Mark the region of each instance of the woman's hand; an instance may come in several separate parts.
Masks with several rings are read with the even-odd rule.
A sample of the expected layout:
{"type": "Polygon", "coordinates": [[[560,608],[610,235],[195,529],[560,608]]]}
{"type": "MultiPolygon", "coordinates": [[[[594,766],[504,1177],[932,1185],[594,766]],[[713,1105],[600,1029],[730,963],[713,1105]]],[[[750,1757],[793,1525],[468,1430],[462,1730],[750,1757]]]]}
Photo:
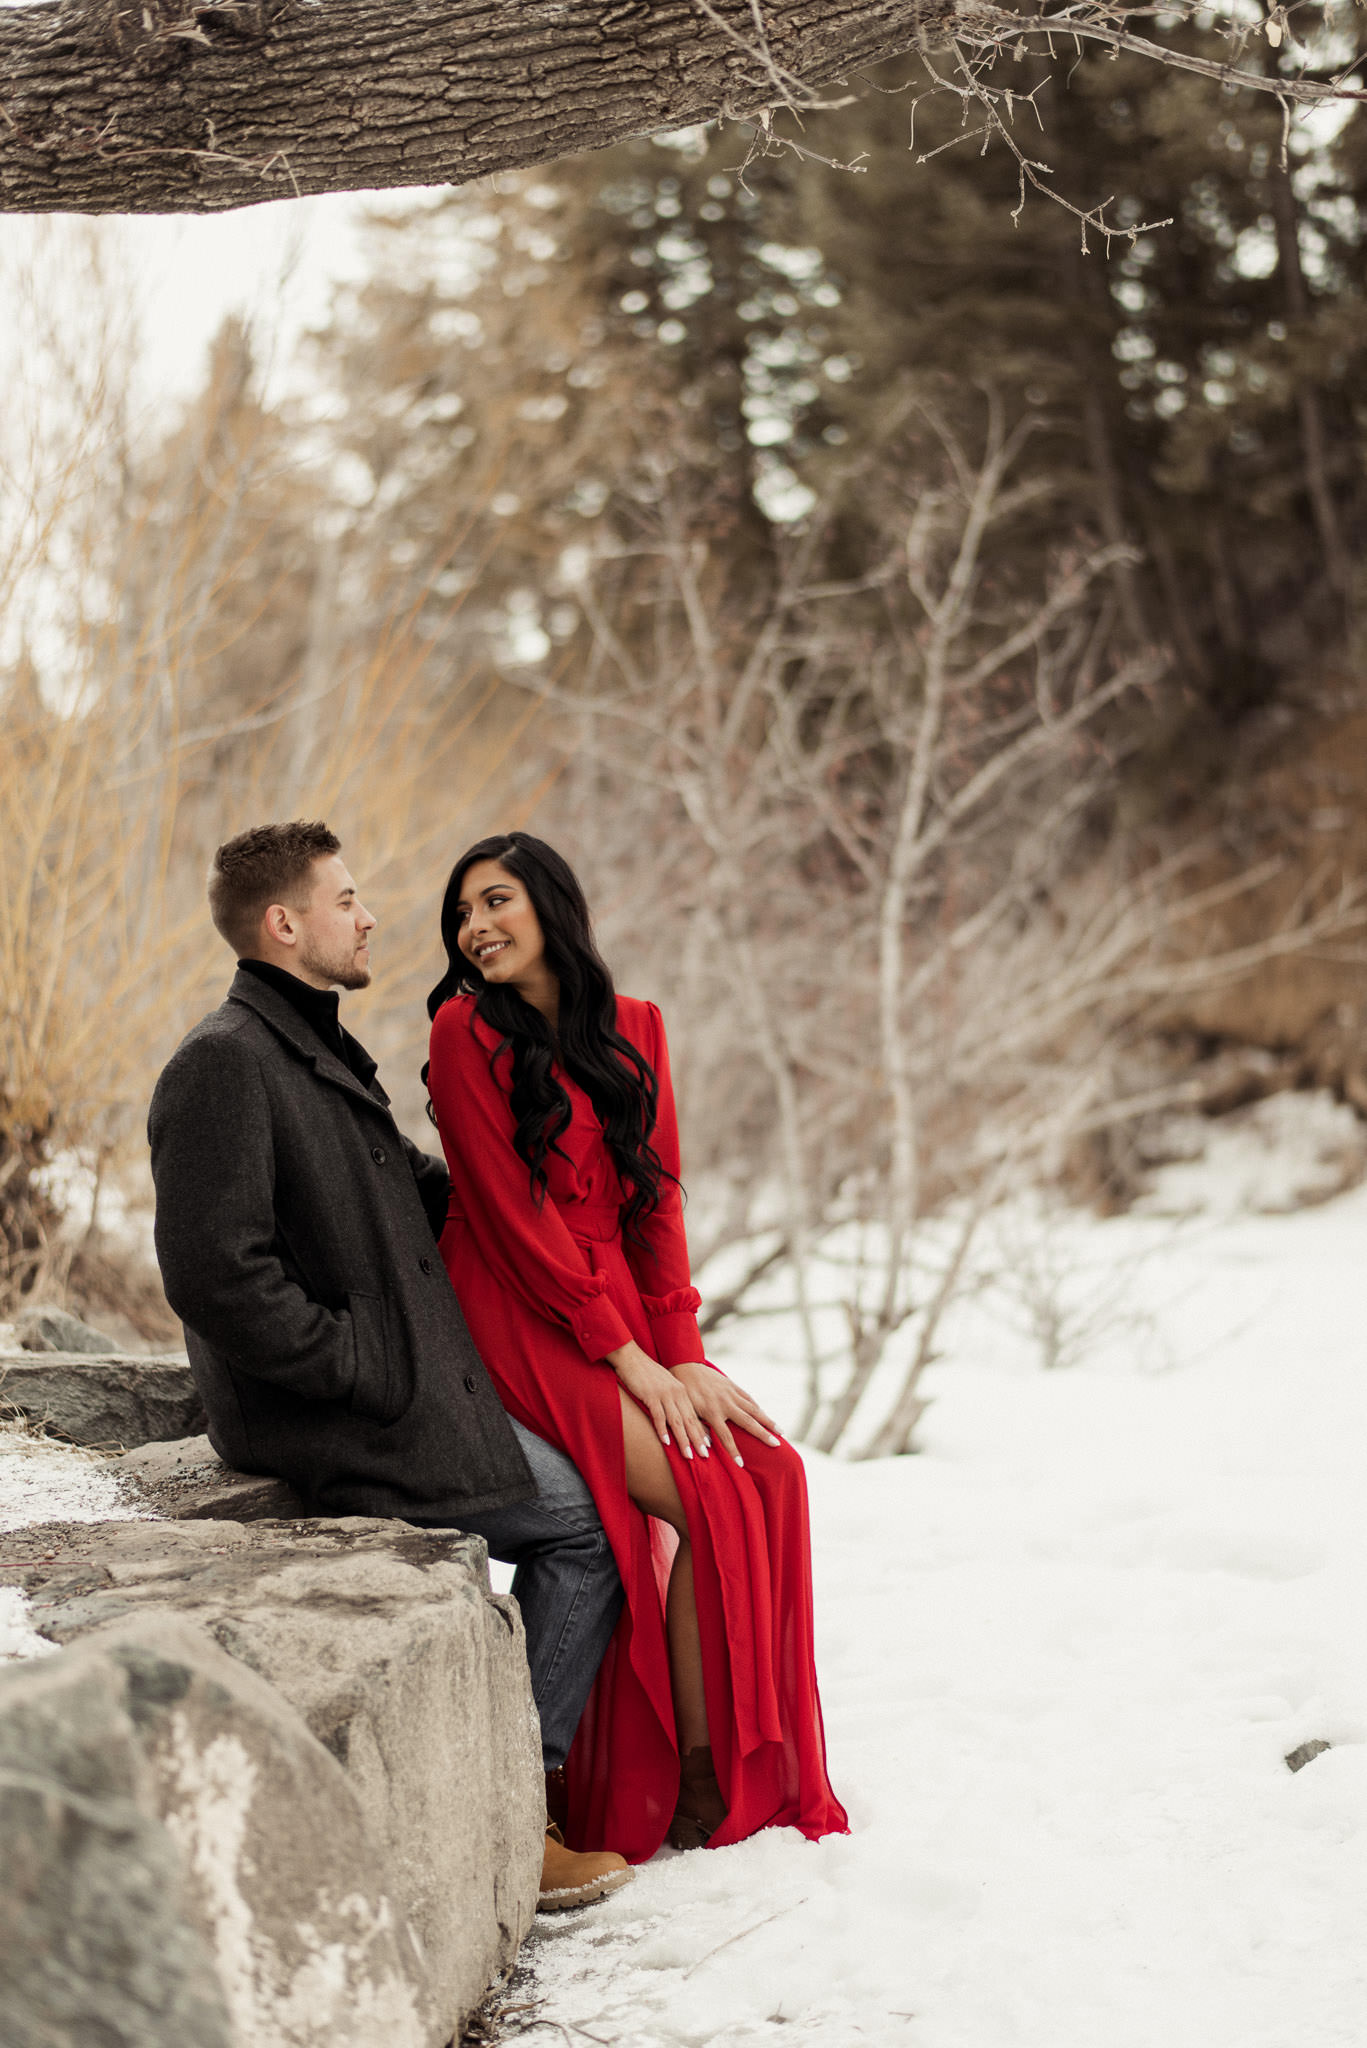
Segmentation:
{"type": "Polygon", "coordinates": [[[700,1363],[685,1363],[671,1369],[669,1376],[686,1389],[693,1410],[739,1466],[745,1463],[737,1448],[730,1425],[734,1424],[772,1446],[777,1446],[781,1440],[774,1432],[774,1425],[752,1397],[721,1372],[700,1363]]]}
{"type": "Polygon", "coordinates": [[[638,1345],[632,1341],[605,1355],[624,1388],[647,1411],[662,1443],[668,1447],[672,1431],[685,1457],[692,1459],[695,1447],[704,1458],[709,1455],[709,1430],[697,1411],[687,1387],[674,1374],[654,1360],[638,1345]]]}

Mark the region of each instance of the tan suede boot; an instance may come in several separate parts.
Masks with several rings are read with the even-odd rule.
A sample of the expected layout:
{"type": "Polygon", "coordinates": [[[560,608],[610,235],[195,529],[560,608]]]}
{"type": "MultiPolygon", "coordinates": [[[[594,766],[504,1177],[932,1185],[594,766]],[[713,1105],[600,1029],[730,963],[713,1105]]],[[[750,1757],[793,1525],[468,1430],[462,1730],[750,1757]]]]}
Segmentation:
{"type": "Polygon", "coordinates": [[[552,1823],[547,1826],[537,1911],[550,1912],[588,1904],[631,1882],[635,1873],[622,1856],[612,1851],[585,1853],[572,1852],[565,1845],[559,1827],[552,1823]]]}

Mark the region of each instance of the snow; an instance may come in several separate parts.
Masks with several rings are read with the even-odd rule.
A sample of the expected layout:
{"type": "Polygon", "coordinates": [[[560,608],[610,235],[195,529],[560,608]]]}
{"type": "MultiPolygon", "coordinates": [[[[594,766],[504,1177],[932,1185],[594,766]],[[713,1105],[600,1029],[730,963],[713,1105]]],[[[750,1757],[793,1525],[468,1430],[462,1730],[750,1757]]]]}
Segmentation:
{"type": "MultiPolygon", "coordinates": [[[[914,2048],[1338,2048],[1367,2036],[1367,1968],[1360,1927],[1367,1882],[1367,1657],[1360,1592],[1367,1579],[1367,1378],[1365,1374],[1367,1190],[1294,1215],[1268,1216],[1261,1189],[1296,1183],[1295,1146],[1279,1134],[1280,1178],[1251,1172],[1252,1139],[1160,1175],[1152,1207],[1205,1212],[1186,1233],[1157,1217],[1054,1219],[1048,1250],[1065,1277],[1085,1267],[1082,1363],[1047,1372],[1012,1291],[986,1280],[949,1330],[914,1458],[854,1464],[809,1454],[820,1665],[833,1781],[851,1811],[852,1836],[813,1845],[780,1831],[724,1851],[659,1856],[628,1889],[578,1917],[540,1921],[528,1949],[544,2006],[524,2038],[647,2048],[776,2042],[914,2044],[914,2048]],[[1334,1746],[1293,1775],[1284,1757],[1313,1737],[1334,1746]]],[[[778,1411],[794,1413],[793,1332],[780,1321],[742,1325],[717,1357],[778,1411]]],[[[1312,1107],[1302,1137],[1318,1157],[1323,1121],[1312,1107]]],[[[1006,1234],[1046,1231],[1038,1209],[1006,1234]]],[[[834,1263],[814,1292],[840,1284],[834,1263]]]]}
{"type": "MultiPolygon", "coordinates": [[[[1359,2048],[1367,2034],[1362,1902],[1367,1896],[1367,1558],[1366,1187],[1325,1200],[1329,1159],[1348,1158],[1354,1133],[1313,1098],[1231,1120],[1158,1176],[1143,1213],[1102,1223],[1034,1201],[994,1219],[980,1243],[975,1288],[947,1326],[915,1457],[865,1464],[809,1455],[820,1668],[834,1782],[850,1811],[853,1834],[812,1846],[785,1830],[719,1852],[659,1855],[630,1888],[583,1912],[540,1919],[525,1951],[541,2005],[521,2039],[630,2048],[747,2048],[755,2042],[922,2048],[1359,2048]],[[1293,1774],[1284,1757],[1316,1737],[1333,1747],[1293,1774]],[[1308,1194],[1322,1206],[1275,1214],[1308,1194]]],[[[97,1462],[0,1431],[0,1525],[127,1513],[97,1462]]],[[[769,1317],[735,1324],[716,1357],[789,1421],[800,1401],[793,1318],[776,1292],[769,1317]]],[[[849,1233],[833,1239],[811,1274],[823,1342],[837,1343],[856,1248],[849,1233]]],[[[0,1655],[42,1653],[15,1594],[0,1591],[0,1655]]],[[[907,1344],[871,1389],[861,1440],[895,1391],[907,1344]]]]}
{"type": "Polygon", "coordinates": [[[0,1533],[48,1521],[79,1522],[137,1518],[146,1512],[128,1504],[115,1477],[99,1458],[29,1432],[24,1426],[0,1423],[0,1533]]]}
{"type": "Polygon", "coordinates": [[[54,1653],[58,1646],[37,1635],[28,1618],[27,1603],[23,1594],[15,1588],[0,1586],[0,1664],[54,1653]]]}
{"type": "MultiPolygon", "coordinates": [[[[35,1434],[21,1425],[0,1422],[0,1533],[48,1521],[76,1522],[136,1518],[140,1512],[125,1501],[114,1478],[96,1458],[35,1434]]],[[[28,1622],[26,1600],[16,1588],[5,1586],[0,1573],[0,1662],[47,1654],[55,1647],[37,1635],[28,1622]]]]}
{"type": "Polygon", "coordinates": [[[1189,1152],[1189,1158],[1174,1157],[1139,1206],[1142,1214],[1286,1213],[1337,1194],[1345,1184],[1361,1178],[1367,1145],[1367,1132],[1352,1108],[1322,1090],[1310,1092],[1282,1091],[1212,1122],[1196,1115],[1171,1119],[1166,1130],[1174,1153],[1189,1152]]]}

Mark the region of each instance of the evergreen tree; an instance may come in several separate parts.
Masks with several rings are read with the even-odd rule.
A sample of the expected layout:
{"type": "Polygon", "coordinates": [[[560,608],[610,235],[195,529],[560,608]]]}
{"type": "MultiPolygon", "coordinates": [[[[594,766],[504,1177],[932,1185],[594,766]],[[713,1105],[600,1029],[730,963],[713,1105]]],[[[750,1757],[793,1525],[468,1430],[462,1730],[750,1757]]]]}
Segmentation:
{"type": "MultiPolygon", "coordinates": [[[[1228,756],[1231,732],[1261,706],[1308,685],[1354,643],[1356,560],[1367,524],[1361,262],[1367,122],[1341,110],[1292,122],[1285,168],[1279,105],[1133,58],[1085,54],[1068,70],[1002,60],[984,82],[1013,94],[1015,140],[1053,168],[1037,182],[1132,234],[1110,241],[1034,188],[1022,197],[1018,162],[999,138],[972,135],[982,113],[897,72],[848,108],[806,118],[798,143],[744,159],[744,139],[707,129],[623,144],[485,192],[386,217],[387,263],[327,339],[344,395],[341,435],[386,501],[396,571],[427,573],[440,558],[451,590],[475,593],[454,638],[514,665],[587,655],[572,584],[583,551],[620,557],[619,608],[646,619],[629,560],[634,537],[670,514],[712,549],[718,614],[741,622],[762,610],[787,533],[820,505],[822,573],[869,584],[923,485],[924,399],[969,428],[989,385],[1032,422],[1031,487],[994,531],[989,580],[1004,600],[1040,589],[1057,567],[1100,539],[1134,549],[1098,596],[1098,634],[1111,649],[1162,644],[1172,652],[1165,718],[1148,717],[1149,780],[1160,794],[1195,787],[1228,756]]],[[[1324,75],[1342,70],[1362,37],[1349,8],[1335,6],[1313,53],[1324,75]]],[[[849,602],[850,630],[892,632],[897,597],[888,585],[849,602]]],[[[1225,47],[1191,26],[1170,31],[1193,50],[1219,56],[1225,47]]]]}

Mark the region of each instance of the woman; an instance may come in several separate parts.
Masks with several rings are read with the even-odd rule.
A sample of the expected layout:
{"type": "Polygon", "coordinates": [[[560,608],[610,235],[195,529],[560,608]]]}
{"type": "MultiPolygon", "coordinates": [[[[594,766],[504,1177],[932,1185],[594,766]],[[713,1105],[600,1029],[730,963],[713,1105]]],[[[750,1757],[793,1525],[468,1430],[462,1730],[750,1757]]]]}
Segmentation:
{"type": "Polygon", "coordinates": [[[451,1174],[452,1200],[441,1251],[473,1336],[510,1414],[571,1457],[589,1485],[621,1571],[626,1603],[566,1764],[568,1842],[611,1842],[633,1861],[648,1859],[667,1837],[677,1848],[736,1842],[769,1825],[798,1827],[812,1839],[848,1826],[828,1783],[813,1661],[808,1525],[802,1465],[749,1396],[704,1361],[682,1222],[677,1131],[661,1017],[652,1004],[618,997],[593,941],[585,898],[569,866],[547,844],[521,832],[481,840],[455,866],[441,910],[449,970],[431,994],[430,1098],[451,1174]]]}

